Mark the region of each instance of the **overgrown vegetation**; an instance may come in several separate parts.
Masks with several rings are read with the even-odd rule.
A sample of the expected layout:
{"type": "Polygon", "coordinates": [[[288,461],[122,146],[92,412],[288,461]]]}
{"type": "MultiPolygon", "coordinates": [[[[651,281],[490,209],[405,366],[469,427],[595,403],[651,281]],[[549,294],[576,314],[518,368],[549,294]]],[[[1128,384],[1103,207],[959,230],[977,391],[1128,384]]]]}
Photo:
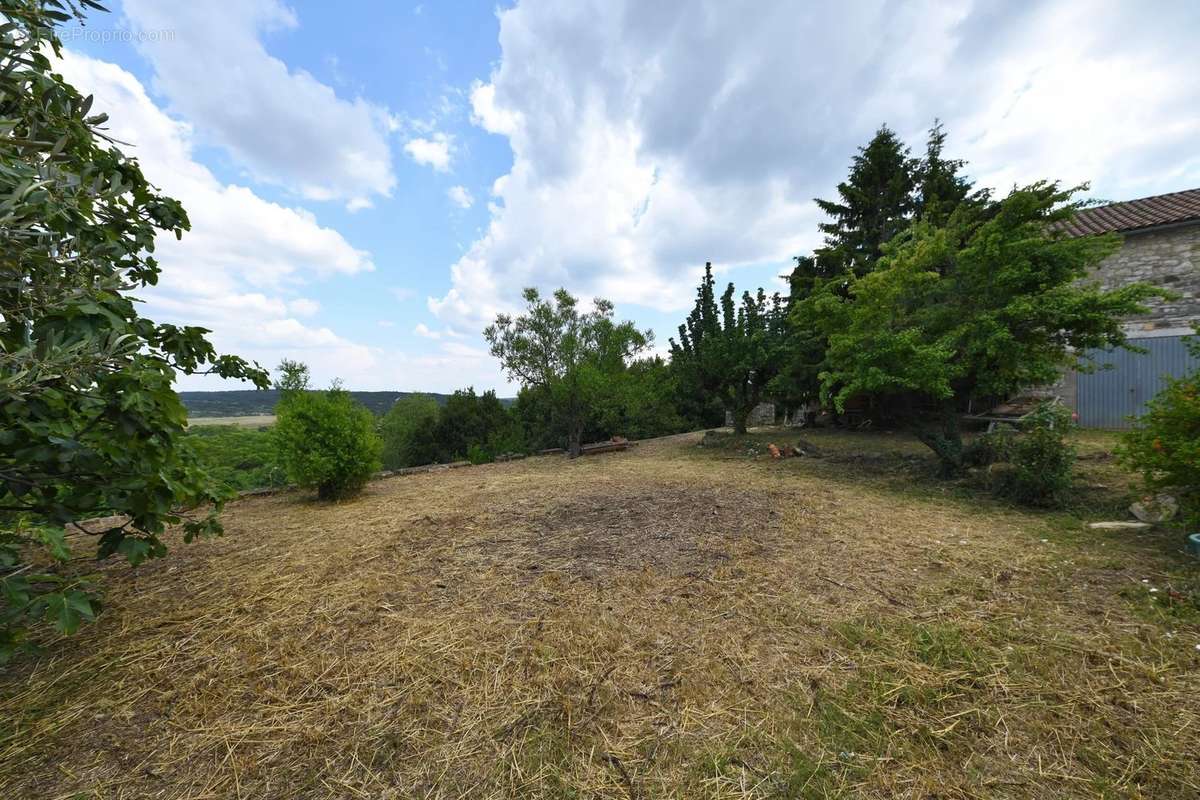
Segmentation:
{"type": "Polygon", "coordinates": [[[186,413],[172,385],[178,374],[213,373],[266,386],[266,372],[234,356],[217,354],[202,328],[155,323],[140,315],[132,293],[158,282],[160,267],[151,255],[156,234],[183,236],[190,224],[180,203],[160,193],[101,130],[107,116],[92,112],[92,103],[53,71],[52,60],[62,54],[55,26],[82,20],[82,10],[101,9],[93,0],[74,3],[0,1],[0,128],[0,179],[4,252],[0,264],[0,651],[0,663],[29,643],[29,627],[43,621],[69,633],[95,614],[96,603],[80,571],[70,566],[80,542],[67,540],[63,526],[85,518],[105,516],[105,523],[87,527],[99,560],[117,554],[136,564],[167,552],[161,536],[168,526],[181,525],[185,540],[222,530],[216,515],[228,494],[202,471],[184,439],[186,413]]]}
{"type": "MultiPolygon", "coordinates": [[[[1146,412],[1123,438],[1119,454],[1123,462],[1141,474],[1149,491],[1168,491],[1175,496],[1185,519],[1192,525],[1200,524],[1200,370],[1185,377],[1169,381],[1167,388],[1149,402],[1146,412]]],[[[1200,334],[1186,340],[1193,355],[1200,358],[1200,334]]]]}
{"type": "Polygon", "coordinates": [[[1021,422],[1019,435],[1005,443],[1006,460],[1012,468],[998,472],[995,489],[1003,496],[1023,504],[1038,506],[1053,506],[1063,499],[1071,487],[1076,454],[1067,437],[1071,423],[1071,413],[1059,404],[1043,403],[1021,422]]]}
{"type": "Polygon", "coordinates": [[[286,472],[280,464],[276,443],[269,427],[241,427],[229,425],[189,426],[186,438],[203,468],[215,481],[232,491],[240,491],[278,487],[287,484],[286,472]]]}

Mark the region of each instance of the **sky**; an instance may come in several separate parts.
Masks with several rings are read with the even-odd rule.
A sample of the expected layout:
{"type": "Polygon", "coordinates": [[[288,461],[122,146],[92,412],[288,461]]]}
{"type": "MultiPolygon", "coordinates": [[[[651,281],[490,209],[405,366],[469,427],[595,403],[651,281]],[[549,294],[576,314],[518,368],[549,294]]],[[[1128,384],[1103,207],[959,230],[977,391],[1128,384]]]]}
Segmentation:
{"type": "MultiPolygon", "coordinates": [[[[111,116],[108,129],[156,186],[185,204],[193,228],[180,239],[159,237],[160,284],[137,292],[151,320],[207,326],[217,347],[273,367],[283,357],[306,361],[318,386],[340,377],[348,388],[446,392],[462,387],[514,391],[480,333],[497,313],[518,311],[524,286],[611,299],[619,316],[654,330],[659,354],[686,314],[706,261],[740,289],[781,290],[791,258],[819,245],[817,197],[831,197],[857,149],[885,122],[918,152],[935,117],[947,126],[947,155],[965,159],[976,183],[1003,191],[1041,178],[1090,184],[1089,198],[1119,200],[1200,187],[1200,2],[859,0],[843,3],[719,0],[519,0],[515,3],[280,0],[122,0],[63,32],[62,74],[111,116]]],[[[180,390],[251,387],[207,376],[183,376],[180,390]]]]}

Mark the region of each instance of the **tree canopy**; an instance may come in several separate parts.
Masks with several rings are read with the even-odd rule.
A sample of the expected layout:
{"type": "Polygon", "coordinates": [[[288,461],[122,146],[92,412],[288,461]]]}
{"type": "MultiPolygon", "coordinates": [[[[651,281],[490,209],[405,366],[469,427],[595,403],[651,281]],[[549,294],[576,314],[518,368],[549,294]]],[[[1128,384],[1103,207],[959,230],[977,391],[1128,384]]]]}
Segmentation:
{"type": "Polygon", "coordinates": [[[861,275],[869,271],[881,255],[883,245],[907,227],[914,211],[917,163],[909,154],[909,150],[890,128],[884,125],[853,158],[848,178],[837,186],[837,200],[816,199],[817,206],[832,219],[818,226],[825,235],[825,243],[816,256],[825,269],[846,270],[861,275]]]}
{"type": "Polygon", "coordinates": [[[398,399],[381,419],[380,432],[383,441],[382,460],[383,466],[390,470],[433,463],[438,459],[439,449],[434,433],[439,417],[439,403],[430,395],[414,394],[398,399]]]}
{"type": "Polygon", "coordinates": [[[275,370],[277,376],[273,383],[273,388],[279,392],[281,396],[285,397],[291,393],[299,392],[308,390],[310,385],[310,373],[309,368],[305,363],[295,360],[283,358],[275,370]]]}
{"type": "Polygon", "coordinates": [[[889,397],[893,407],[918,427],[918,435],[938,453],[949,472],[961,467],[962,445],[956,417],[970,399],[1002,398],[1025,388],[1051,383],[1086,350],[1125,345],[1120,318],[1142,311],[1141,302],[1157,290],[1139,283],[1108,291],[1085,281],[1090,270],[1120,245],[1116,236],[1068,238],[1057,229],[1079,206],[1072,198],[1078,189],[1064,189],[1053,183],[1038,183],[1011,191],[1001,202],[984,206],[961,204],[942,227],[921,220],[889,247],[873,273],[849,279],[849,298],[829,284],[806,301],[803,313],[825,333],[829,345],[821,378],[825,393],[840,408],[853,396],[889,397]]]}
{"type": "Polygon", "coordinates": [[[335,381],[330,389],[322,392],[306,391],[291,393],[280,402],[273,432],[281,463],[290,480],[301,487],[316,490],[318,499],[335,501],[347,499],[360,492],[370,478],[381,466],[382,442],[376,430],[376,418],[335,381]]]}
{"type": "Polygon", "coordinates": [[[151,254],[159,232],[179,237],[188,229],[188,217],[178,202],[158,192],[143,175],[137,161],[128,157],[102,132],[106,116],[92,112],[92,103],[53,72],[51,59],[61,53],[55,27],[101,6],[89,0],[65,8],[61,3],[2,1],[0,11],[7,22],[0,29],[0,222],[4,252],[0,268],[0,556],[0,660],[23,642],[27,624],[43,617],[68,632],[95,610],[82,582],[65,568],[33,571],[28,566],[33,550],[40,549],[61,565],[70,555],[61,526],[82,518],[112,514],[111,524],[88,528],[98,538],[98,557],[118,553],[135,563],[166,552],[160,535],[168,525],[182,524],[186,538],[221,530],[215,514],[225,497],[205,476],[182,441],[187,415],[172,386],[177,375],[209,372],[266,387],[267,373],[237,357],[217,354],[202,328],[156,323],[139,315],[132,293],[159,281],[160,267],[151,254]]]}
{"type": "Polygon", "coordinates": [[[527,305],[525,313],[515,318],[502,313],[484,332],[493,355],[499,359],[510,378],[539,393],[566,430],[568,450],[574,456],[580,453],[584,429],[600,405],[613,397],[613,379],[625,369],[632,358],[650,345],[652,333],[640,331],[630,322],[613,321],[614,308],[611,302],[597,298],[592,312],[580,312],[577,300],[564,289],[555,291],[552,302],[542,299],[536,288],[527,288],[522,295],[527,305]]]}
{"type": "Polygon", "coordinates": [[[670,339],[672,363],[679,372],[685,385],[719,398],[724,409],[733,415],[735,431],[744,434],[749,414],[762,400],[765,389],[778,374],[786,341],[786,319],[781,298],[777,294],[769,298],[761,288],[755,294],[743,293],[740,304],[735,303],[734,283],[728,284],[717,307],[712,266],[707,263],[692,313],[678,330],[679,340],[670,339]]]}

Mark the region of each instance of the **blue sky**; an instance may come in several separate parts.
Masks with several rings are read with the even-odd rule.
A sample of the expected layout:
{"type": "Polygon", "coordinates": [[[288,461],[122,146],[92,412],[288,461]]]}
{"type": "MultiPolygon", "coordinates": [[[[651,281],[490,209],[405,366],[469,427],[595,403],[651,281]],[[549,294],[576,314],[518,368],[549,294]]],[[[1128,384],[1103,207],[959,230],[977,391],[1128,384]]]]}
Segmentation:
{"type": "MultiPolygon", "coordinates": [[[[656,331],[660,351],[685,313],[706,259],[741,288],[776,287],[790,257],[817,244],[815,196],[829,196],[856,148],[886,121],[918,150],[934,117],[946,122],[952,155],[967,158],[979,183],[1001,188],[1043,177],[1092,182],[1092,196],[1122,199],[1200,186],[1200,47],[1200,6],[1188,2],[1155,4],[1153,14],[1137,3],[857,2],[840,6],[786,2],[519,2],[331,3],[126,0],[65,34],[64,75],[112,115],[111,132],[140,158],[148,177],[187,206],[194,226],[182,242],[160,241],[163,282],[142,295],[151,318],[206,325],[220,347],[272,365],[284,356],[308,361],[319,384],[338,376],[353,388],[447,391],[467,385],[511,391],[479,333],[496,312],[515,309],[524,285],[612,298],[620,315],[656,331]]],[[[219,380],[183,378],[181,388],[224,388],[219,380]]]]}

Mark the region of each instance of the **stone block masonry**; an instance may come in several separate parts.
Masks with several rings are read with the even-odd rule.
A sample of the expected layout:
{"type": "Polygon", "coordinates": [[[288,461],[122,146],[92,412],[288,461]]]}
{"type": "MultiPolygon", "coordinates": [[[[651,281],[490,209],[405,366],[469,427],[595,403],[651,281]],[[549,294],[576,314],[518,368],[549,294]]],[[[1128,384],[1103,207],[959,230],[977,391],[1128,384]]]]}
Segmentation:
{"type": "Polygon", "coordinates": [[[1187,328],[1200,321],[1200,221],[1142,232],[1126,233],[1122,249],[1101,263],[1096,276],[1107,290],[1141,281],[1169,290],[1179,295],[1175,300],[1149,300],[1150,313],[1128,319],[1129,332],[1134,336],[1153,332],[1187,328]]]}

